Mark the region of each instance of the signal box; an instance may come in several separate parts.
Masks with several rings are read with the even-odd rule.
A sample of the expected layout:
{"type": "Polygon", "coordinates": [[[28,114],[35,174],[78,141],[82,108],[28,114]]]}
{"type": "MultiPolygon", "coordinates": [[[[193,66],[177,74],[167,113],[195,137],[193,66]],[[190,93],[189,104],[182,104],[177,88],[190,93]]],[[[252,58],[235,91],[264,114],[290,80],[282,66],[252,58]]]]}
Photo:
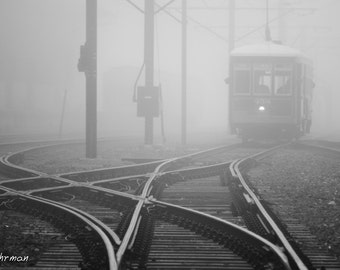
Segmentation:
{"type": "Polygon", "coordinates": [[[155,86],[151,87],[146,87],[142,86],[137,88],[137,116],[140,117],[159,117],[159,99],[160,87],[155,86]]]}

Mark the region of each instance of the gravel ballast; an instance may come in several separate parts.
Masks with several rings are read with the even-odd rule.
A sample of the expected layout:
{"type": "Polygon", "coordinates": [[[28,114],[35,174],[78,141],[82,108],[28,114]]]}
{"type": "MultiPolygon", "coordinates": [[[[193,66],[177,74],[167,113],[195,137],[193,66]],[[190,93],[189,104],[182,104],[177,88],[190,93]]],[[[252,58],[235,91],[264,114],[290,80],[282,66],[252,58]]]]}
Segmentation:
{"type": "Polygon", "coordinates": [[[59,174],[96,169],[123,166],[134,164],[133,160],[140,160],[165,159],[183,155],[198,150],[194,148],[193,149],[185,150],[180,147],[172,146],[147,146],[138,144],[134,144],[122,141],[123,142],[111,141],[102,141],[98,143],[97,158],[93,159],[85,158],[85,144],[79,144],[60,145],[31,150],[22,154],[22,156],[16,164],[23,167],[49,174],[59,174]]]}
{"type": "Polygon", "coordinates": [[[250,181],[258,190],[264,200],[268,201],[275,213],[281,216],[290,216],[299,220],[317,237],[317,241],[339,258],[340,256],[340,154],[336,156],[315,151],[309,151],[303,148],[295,147],[276,152],[270,156],[260,160],[256,166],[248,171],[248,176],[250,181]],[[279,198],[280,206],[272,201],[272,198],[279,198]]]}

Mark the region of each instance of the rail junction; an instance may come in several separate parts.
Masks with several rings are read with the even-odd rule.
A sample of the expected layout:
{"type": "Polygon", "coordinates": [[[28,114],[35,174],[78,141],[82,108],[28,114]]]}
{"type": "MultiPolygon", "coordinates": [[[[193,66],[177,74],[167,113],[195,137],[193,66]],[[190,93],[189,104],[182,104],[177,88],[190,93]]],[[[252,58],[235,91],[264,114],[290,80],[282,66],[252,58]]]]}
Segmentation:
{"type": "MultiPolygon", "coordinates": [[[[24,215],[52,225],[54,232],[44,232],[57,235],[57,239],[50,249],[38,255],[32,269],[66,267],[60,265],[58,258],[63,258],[71,269],[325,269],[337,269],[340,265],[331,255],[315,250],[302,250],[296,237],[292,237],[295,228],[303,236],[308,237],[299,224],[287,226],[277,217],[248,180],[245,172],[255,160],[267,156],[285,146],[251,145],[232,145],[215,148],[180,157],[134,165],[57,175],[49,175],[14,165],[23,156],[23,152],[18,152],[2,158],[0,190],[1,210],[11,215],[24,215]],[[62,249],[70,250],[67,260],[60,253],[62,249]],[[57,247],[58,251],[50,252],[57,247]]],[[[38,229],[35,233],[43,233],[38,229]]]]}

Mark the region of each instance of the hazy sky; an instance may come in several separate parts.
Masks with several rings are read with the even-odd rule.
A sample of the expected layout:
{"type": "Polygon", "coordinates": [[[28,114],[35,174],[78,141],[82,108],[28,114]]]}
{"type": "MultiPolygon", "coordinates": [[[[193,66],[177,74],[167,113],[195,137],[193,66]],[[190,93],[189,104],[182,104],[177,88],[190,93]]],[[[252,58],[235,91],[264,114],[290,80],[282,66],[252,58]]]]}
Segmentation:
{"type": "MultiPolygon", "coordinates": [[[[84,113],[85,91],[84,74],[77,71],[79,48],[85,42],[85,0],[80,0],[1,0],[0,5],[0,104],[2,112],[15,111],[17,115],[14,122],[9,123],[4,120],[0,126],[0,133],[26,132],[32,125],[43,132],[47,131],[53,133],[58,131],[65,89],[68,91],[65,110],[64,133],[77,133],[82,134],[84,126],[84,113]],[[21,128],[24,121],[31,121],[26,130],[21,128]],[[34,115],[41,118],[37,123],[31,119],[34,115]],[[48,115],[48,119],[44,119],[42,114],[48,115]],[[26,103],[24,112],[21,105],[26,103]],[[26,111],[33,111],[31,115],[26,111]]],[[[143,15],[125,0],[99,0],[98,5],[98,57],[99,133],[103,135],[128,132],[142,135],[144,131],[144,119],[136,117],[136,104],[132,103],[133,84],[143,60],[144,40],[143,15]],[[110,76],[113,84],[111,88],[104,83],[104,76],[110,76]]],[[[340,98],[339,61],[340,35],[339,24],[340,1],[333,0],[269,0],[269,20],[273,39],[282,40],[285,44],[298,48],[314,60],[315,69],[314,130],[340,129],[339,117],[340,113],[337,102],[340,98]],[[334,123],[330,126],[326,126],[330,119],[334,123]]],[[[188,110],[189,132],[227,132],[228,88],[223,81],[228,75],[228,37],[229,29],[227,0],[188,0],[188,110]]],[[[169,133],[179,134],[180,126],[181,24],[165,13],[160,11],[155,18],[155,85],[162,84],[163,93],[165,130],[169,133]]],[[[237,0],[235,15],[235,47],[264,40],[264,26],[266,19],[265,0],[237,0]]],[[[175,1],[166,10],[179,19],[181,1],[175,1]]],[[[155,135],[160,133],[160,120],[155,118],[155,135]]],[[[133,0],[142,9],[145,1],[133,0]]],[[[158,5],[166,4],[168,0],[157,0],[158,5]]],[[[138,85],[144,85],[143,76],[138,85]]]]}

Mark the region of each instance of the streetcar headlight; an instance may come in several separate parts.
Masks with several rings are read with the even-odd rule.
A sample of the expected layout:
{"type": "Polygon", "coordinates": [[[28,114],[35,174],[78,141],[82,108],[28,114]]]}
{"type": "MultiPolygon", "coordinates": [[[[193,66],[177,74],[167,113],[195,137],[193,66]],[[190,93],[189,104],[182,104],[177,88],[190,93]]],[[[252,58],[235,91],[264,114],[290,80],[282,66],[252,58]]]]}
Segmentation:
{"type": "Polygon", "coordinates": [[[267,109],[263,106],[259,106],[258,110],[261,111],[265,111],[267,109]]]}

